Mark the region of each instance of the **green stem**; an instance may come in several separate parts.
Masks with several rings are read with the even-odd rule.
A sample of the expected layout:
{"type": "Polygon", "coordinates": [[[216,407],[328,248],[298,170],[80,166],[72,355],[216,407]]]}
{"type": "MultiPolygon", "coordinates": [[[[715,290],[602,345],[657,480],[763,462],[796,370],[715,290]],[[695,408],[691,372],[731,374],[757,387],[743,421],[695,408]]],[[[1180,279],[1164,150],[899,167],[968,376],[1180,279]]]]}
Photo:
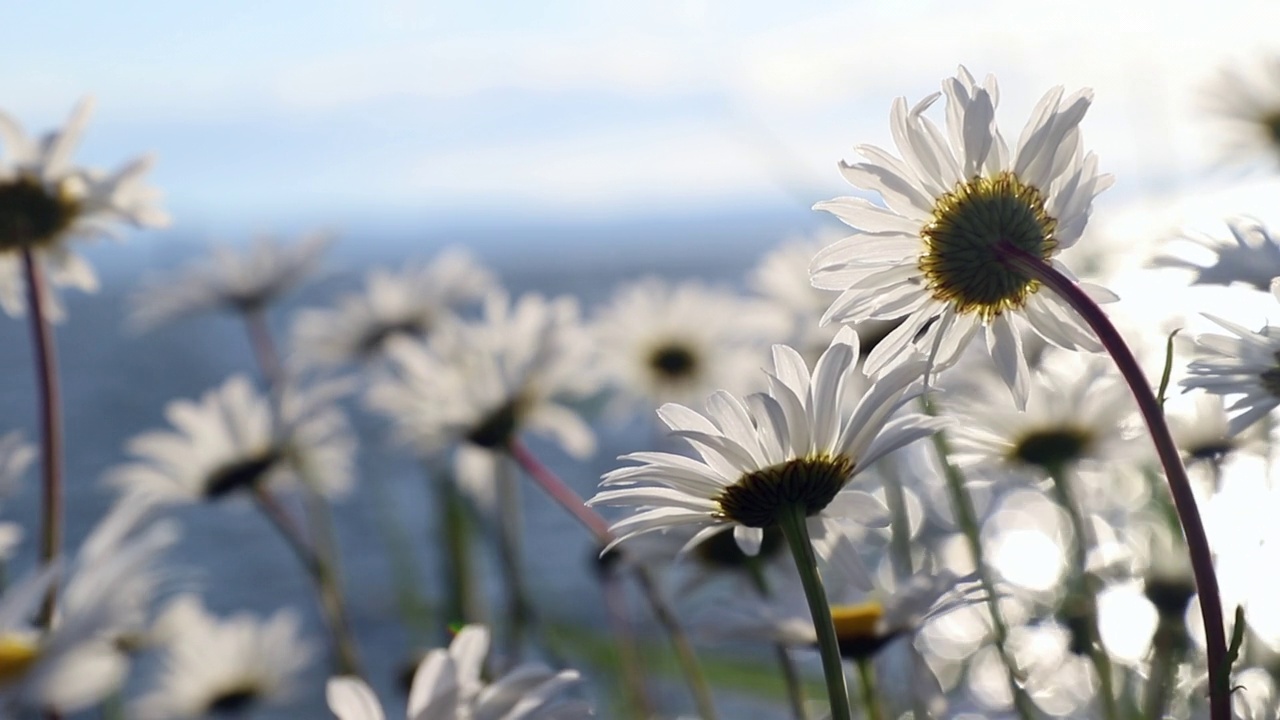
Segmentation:
{"type": "Polygon", "coordinates": [[[448,634],[448,627],[455,623],[478,622],[482,616],[471,560],[471,527],[463,495],[444,463],[435,463],[426,468],[429,483],[434,492],[439,538],[437,548],[441,555],[446,581],[446,595],[442,631],[448,634]]]}
{"type": "Polygon", "coordinates": [[[779,524],[789,545],[799,573],[817,636],[829,698],[832,720],[851,720],[852,716],[843,663],[829,605],[818,569],[817,558],[808,533],[806,513],[802,504],[792,504],[782,509],[779,515],[779,524]]]}
{"type": "Polygon", "coordinates": [[[874,666],[869,658],[862,658],[857,661],[857,665],[862,693],[862,698],[867,720],[883,720],[883,713],[876,685],[874,666]]]}
{"type": "Polygon", "coordinates": [[[613,568],[601,568],[601,588],[617,648],[620,672],[627,697],[627,708],[630,717],[640,720],[644,720],[653,716],[655,711],[648,692],[642,661],[629,615],[625,590],[620,578],[613,568]]]}
{"type": "Polygon", "coordinates": [[[1150,674],[1145,688],[1143,704],[1143,717],[1152,720],[1162,720],[1165,716],[1178,667],[1186,645],[1184,641],[1185,633],[1181,619],[1161,617],[1152,641],[1150,674]]]}
{"type": "MultiPolygon", "coordinates": [[[[42,494],[39,557],[42,565],[47,566],[57,559],[62,549],[63,523],[63,440],[60,391],[58,380],[56,347],[45,301],[45,279],[34,253],[30,248],[24,248],[21,253],[25,276],[30,323],[35,359],[41,433],[42,494]]],[[[37,622],[39,626],[46,628],[52,623],[56,608],[57,582],[51,583],[41,606],[37,622]]]]}
{"type": "Polygon", "coordinates": [[[1106,314],[1075,282],[1041,259],[1007,243],[999,245],[1001,258],[1008,268],[1022,273],[1044,284],[1069,305],[1092,329],[1128,384],[1146,424],[1165,472],[1167,482],[1187,541],[1205,632],[1210,698],[1210,716],[1212,720],[1230,720],[1232,714],[1230,696],[1230,666],[1220,592],[1213,562],[1213,556],[1188,476],[1160,405],[1136,358],[1106,314]]]}
{"type": "MultiPolygon", "coordinates": [[[[993,629],[995,647],[1006,669],[1007,679],[1013,700],[1014,707],[1021,720],[1031,720],[1036,717],[1034,705],[1019,681],[1013,660],[1007,649],[1008,637],[1008,628],[999,605],[999,597],[989,568],[986,563],[981,538],[981,529],[973,503],[966,486],[964,476],[950,461],[949,443],[944,433],[940,432],[931,436],[937,459],[943,470],[957,523],[966,539],[985,598],[993,629]]],[[[924,411],[931,416],[936,416],[936,409],[926,395],[921,401],[924,411]]]]}
{"type": "Polygon", "coordinates": [[[505,578],[506,600],[508,624],[508,656],[513,667],[518,664],[531,623],[533,614],[522,560],[520,553],[523,522],[519,488],[506,456],[498,456],[496,486],[498,518],[497,525],[500,562],[505,578]]]}

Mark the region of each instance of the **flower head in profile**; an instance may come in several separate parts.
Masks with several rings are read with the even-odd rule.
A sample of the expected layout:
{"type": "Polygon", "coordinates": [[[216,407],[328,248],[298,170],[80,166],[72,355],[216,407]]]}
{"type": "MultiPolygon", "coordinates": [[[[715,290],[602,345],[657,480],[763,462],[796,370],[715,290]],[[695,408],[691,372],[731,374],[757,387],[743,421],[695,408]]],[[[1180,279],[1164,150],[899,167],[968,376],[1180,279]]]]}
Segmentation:
{"type": "Polygon", "coordinates": [[[730,527],[745,552],[757,553],[767,528],[777,525],[783,512],[801,505],[817,538],[826,535],[824,520],[839,523],[842,518],[869,524],[885,523],[885,507],[870,495],[847,487],[853,478],[884,455],[939,430],[940,420],[910,413],[891,419],[912,396],[925,368],[923,359],[904,362],[868,387],[848,419],[841,412],[857,356],[858,335],[846,327],[810,371],[794,348],[774,346],[774,370],[767,374],[770,392],[749,395],[745,402],[722,390],[707,399],[707,415],[671,402],[657,412],[674,436],[686,440],[699,455],[697,459],[665,452],[638,452],[620,458],[635,463],[606,473],[601,490],[588,504],[639,508],[639,512],[612,525],[618,543],[643,533],[684,525],[701,530],[688,542],[691,547],[730,527]]]}
{"type": "Polygon", "coordinates": [[[274,704],[288,699],[292,695],[300,675],[315,654],[315,646],[300,636],[300,617],[290,609],[284,609],[263,620],[246,613],[220,619],[208,613],[197,595],[184,595],[171,600],[156,622],[156,632],[164,641],[162,669],[154,687],[132,704],[132,715],[145,720],[162,720],[205,717],[212,714],[241,714],[253,707],[274,704]]]}
{"type": "MultiPolygon", "coordinates": [[[[68,240],[112,233],[119,224],[154,227],[167,224],[168,217],[158,206],[158,192],[144,182],[152,160],[146,157],[131,161],[113,173],[74,166],[71,157],[85,130],[93,104],[86,100],[77,105],[64,128],[39,138],[29,137],[15,119],[0,111],[0,227],[0,305],[11,317],[24,313],[26,287],[21,252],[33,251],[53,285],[68,286],[89,292],[97,290],[97,278],[90,264],[70,250],[68,240]]],[[[51,318],[60,319],[62,312],[55,294],[48,295],[51,318]]]]}
{"type": "Polygon", "coordinates": [[[1266,167],[1271,170],[1280,167],[1280,55],[1274,54],[1257,59],[1252,65],[1224,67],[1204,90],[1207,99],[1206,108],[1222,126],[1214,133],[1221,143],[1220,150],[1223,161],[1245,167],[1266,167]]]}
{"type": "Polygon", "coordinates": [[[218,310],[247,314],[259,312],[316,273],[331,239],[327,234],[312,234],[293,244],[284,244],[274,237],[263,236],[256,238],[249,247],[242,249],[221,245],[214,248],[209,258],[193,263],[170,278],[149,281],[131,298],[132,312],[128,322],[137,329],[149,329],[185,317],[218,310]]]}
{"type": "MultiPolygon", "coordinates": [[[[855,234],[822,249],[810,265],[814,286],[840,291],[823,320],[850,323],[873,319],[907,318],[867,356],[867,372],[877,376],[914,348],[926,353],[935,369],[949,368],[979,331],[996,366],[1020,406],[1026,402],[1029,372],[1020,337],[1028,326],[1051,343],[1069,349],[1101,349],[1090,330],[1059,297],[1004,261],[1001,248],[1012,247],[1071,275],[1055,258],[1081,238],[1095,197],[1112,179],[1098,173],[1096,156],[1083,150],[1079,125],[1092,99],[1087,89],[1065,97],[1061,86],[1043,96],[1014,147],[1008,146],[993,120],[999,93],[993,76],[979,86],[963,67],[956,76],[943,81],[941,93],[934,93],[909,109],[903,97],[894,102],[889,120],[900,158],[874,146],[857,146],[867,161],[840,165],[846,179],[859,188],[879,193],[887,208],[854,196],[816,204],[855,229],[855,234]],[[943,94],[947,99],[945,131],[923,115],[943,94]]],[[[1114,299],[1107,290],[1083,283],[1095,300],[1114,299]]]]}
{"type": "Polygon", "coordinates": [[[1173,254],[1160,255],[1152,260],[1151,267],[1188,269],[1197,272],[1192,284],[1225,285],[1242,282],[1264,291],[1269,288],[1272,278],[1280,275],[1280,244],[1260,221],[1245,216],[1226,220],[1233,239],[1225,242],[1202,235],[1187,236],[1184,240],[1207,249],[1217,256],[1212,265],[1203,265],[1173,254]]]}
{"type": "MultiPolygon", "coordinates": [[[[410,720],[479,720],[486,718],[509,720],[574,720],[592,717],[591,709],[584,703],[558,701],[557,696],[579,681],[579,673],[573,670],[554,671],[535,663],[526,663],[487,683],[484,676],[484,661],[489,649],[489,630],[482,625],[469,625],[462,628],[447,649],[435,649],[428,653],[415,672],[408,700],[406,717],[410,720]]],[[[326,691],[329,707],[339,720],[385,720],[381,704],[367,684],[356,678],[343,676],[329,679],[326,691]]]]}
{"type": "Polygon", "coordinates": [[[136,460],[108,471],[106,482],[121,489],[172,502],[211,500],[260,487],[287,489],[303,483],[330,497],[344,497],[352,485],[356,444],[347,419],[334,401],[348,390],[344,382],[328,382],[305,388],[285,386],[278,399],[278,408],[270,399],[259,394],[245,375],[235,375],[197,401],[181,399],[170,402],[165,413],[174,429],[147,432],[130,440],[127,447],[136,460]]]}
{"type": "Polygon", "coordinates": [[[293,345],[300,361],[306,366],[329,367],[368,360],[381,355],[388,339],[399,335],[424,340],[458,304],[480,300],[497,288],[497,282],[492,273],[480,265],[464,250],[456,249],[444,252],[430,264],[397,270],[374,269],[366,277],[363,292],[348,294],[340,298],[334,308],[302,310],[292,329],[293,345]]]}
{"type": "MultiPolygon", "coordinates": [[[[1199,355],[1188,367],[1188,377],[1180,381],[1185,388],[1199,388],[1216,395],[1240,395],[1227,409],[1232,415],[1228,423],[1229,436],[1237,435],[1280,405],[1280,328],[1268,325],[1256,332],[1218,317],[1206,315],[1210,319],[1232,333],[1234,337],[1214,334],[1204,334],[1196,338],[1199,355]]],[[[1271,293],[1280,301],[1280,277],[1271,282],[1271,293]]]]}

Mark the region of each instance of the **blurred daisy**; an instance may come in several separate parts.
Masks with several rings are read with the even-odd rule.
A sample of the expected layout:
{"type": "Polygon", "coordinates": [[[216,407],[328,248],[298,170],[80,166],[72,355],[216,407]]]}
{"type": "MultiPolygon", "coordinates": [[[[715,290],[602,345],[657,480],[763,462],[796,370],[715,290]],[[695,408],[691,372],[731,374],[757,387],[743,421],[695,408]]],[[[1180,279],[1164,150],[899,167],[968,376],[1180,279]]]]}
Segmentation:
{"type": "Polygon", "coordinates": [[[388,339],[400,335],[418,339],[424,339],[454,306],[471,301],[478,301],[497,288],[497,281],[487,269],[481,266],[463,249],[445,251],[429,265],[398,270],[375,269],[366,276],[364,292],[344,295],[332,309],[309,309],[300,311],[292,330],[293,346],[303,366],[335,366],[367,360],[381,354],[388,339]]]}
{"type": "Polygon", "coordinates": [[[694,402],[718,388],[741,392],[758,388],[758,368],[768,343],[777,341],[786,330],[785,318],[768,303],[747,298],[728,291],[709,288],[696,280],[673,284],[657,278],[647,278],[618,288],[609,304],[597,311],[592,327],[607,383],[619,393],[612,409],[616,412],[633,405],[649,408],[665,402],[694,402]]]}
{"type": "Polygon", "coordinates": [[[275,237],[259,237],[247,248],[240,250],[227,246],[215,246],[209,258],[192,264],[169,279],[148,281],[131,299],[132,310],[129,321],[135,329],[145,330],[182,318],[210,311],[224,310],[248,315],[261,311],[288,291],[299,285],[317,271],[331,238],[324,234],[313,234],[292,245],[281,244],[275,237]]]}
{"type": "Polygon", "coordinates": [[[1196,274],[1193,284],[1226,285],[1242,282],[1264,291],[1269,288],[1272,278],[1280,275],[1280,245],[1264,225],[1254,218],[1237,217],[1226,220],[1234,241],[1225,242],[1203,235],[1188,236],[1180,239],[1202,247],[1216,255],[1213,265],[1202,265],[1172,254],[1164,254],[1153,259],[1149,266],[1156,268],[1173,268],[1193,270],[1196,274]]]}
{"type": "MultiPolygon", "coordinates": [[[[1280,329],[1269,325],[1256,332],[1222,319],[1206,314],[1208,318],[1233,333],[1235,337],[1212,334],[1197,335],[1196,342],[1201,355],[1188,366],[1188,377],[1180,381],[1185,388],[1199,388],[1216,395],[1241,395],[1228,408],[1229,412],[1240,411],[1228,421],[1228,435],[1237,435],[1280,405],[1280,329]]],[[[1270,283],[1272,294],[1280,301],[1280,277],[1270,283]]]]}
{"type": "Polygon", "coordinates": [[[766,528],[776,525],[783,510],[798,503],[805,509],[813,536],[826,536],[824,523],[846,519],[865,524],[886,524],[886,510],[878,499],[847,487],[852,478],[890,452],[938,431],[942,421],[909,412],[891,421],[890,417],[918,393],[909,391],[925,371],[922,359],[905,362],[867,388],[848,420],[840,419],[848,377],[858,373],[853,365],[859,340],[853,330],[843,329],[817,363],[812,375],[801,356],[789,346],[774,345],[774,369],[767,373],[770,392],[750,395],[744,403],[728,392],[718,391],[707,400],[707,416],[669,402],[657,411],[673,436],[685,439],[698,453],[699,460],[664,452],[636,452],[620,458],[637,464],[607,472],[591,504],[641,508],[637,513],[612,525],[618,543],[643,533],[683,526],[700,529],[689,542],[690,548],[730,526],[741,548],[752,555],[760,550],[766,528]]]}
{"type": "MultiPolygon", "coordinates": [[[[91,266],[68,248],[68,240],[110,234],[119,223],[155,227],[167,224],[168,216],[158,207],[159,193],[144,183],[152,162],[148,157],[138,158],[113,173],[73,166],[70,159],[87,125],[93,104],[87,100],[76,106],[64,128],[40,138],[29,137],[15,119],[0,111],[0,237],[0,306],[13,317],[26,311],[25,280],[20,250],[34,249],[52,285],[69,286],[88,292],[96,291],[99,282],[91,266]]],[[[51,319],[59,319],[63,313],[56,295],[48,294],[51,319]]]]}
{"type": "Polygon", "coordinates": [[[244,715],[252,707],[277,704],[290,698],[301,673],[315,654],[314,646],[300,636],[300,619],[292,609],[282,609],[263,621],[249,614],[238,614],[224,620],[208,614],[197,596],[183,595],[171,601],[156,622],[156,633],[163,638],[165,648],[159,677],[151,690],[134,702],[131,715],[142,719],[197,718],[212,714],[244,715]]]}
{"type": "Polygon", "coordinates": [[[147,432],[130,440],[126,448],[136,461],[109,470],[105,481],[118,488],[170,502],[213,500],[261,486],[283,489],[306,483],[321,494],[338,499],[351,490],[356,443],[344,414],[334,403],[347,390],[344,383],[330,382],[303,389],[286,385],[279,398],[278,416],[273,414],[272,401],[258,393],[245,375],[235,375],[197,401],[175,400],[164,411],[174,429],[147,432]]]}
{"type": "MultiPolygon", "coordinates": [[[[889,123],[902,160],[873,145],[856,148],[869,162],[840,165],[845,178],[857,187],[880,193],[887,209],[857,197],[839,198],[817,204],[857,230],[854,235],[820,250],[811,264],[813,285],[841,292],[822,320],[846,323],[907,317],[867,356],[867,373],[879,376],[913,348],[924,350],[936,370],[952,366],[980,328],[999,372],[1020,406],[1025,405],[1030,375],[1020,335],[1027,325],[1054,345],[1070,349],[1101,349],[1090,330],[1054,292],[1041,292],[1040,283],[1004,265],[997,247],[1004,242],[1052,264],[1059,272],[1071,274],[1054,258],[1080,240],[1095,196],[1111,184],[1111,177],[1098,174],[1096,156],[1084,152],[1078,126],[1092,100],[1086,89],[1066,97],[1059,86],[1041,99],[1012,153],[993,121],[999,92],[992,75],[980,87],[963,67],[941,84],[947,100],[946,134],[922,114],[941,96],[933,93],[908,110],[904,97],[894,101],[889,123]]],[[[1107,290],[1085,283],[1082,287],[1100,302],[1115,298],[1107,290]]]]}
{"type": "MultiPolygon", "coordinates": [[[[573,670],[553,671],[539,664],[526,663],[491,682],[485,682],[484,660],[489,648],[489,631],[483,626],[469,625],[462,628],[447,649],[436,649],[427,654],[415,673],[409,695],[406,716],[411,720],[477,720],[485,718],[508,720],[568,720],[593,717],[589,707],[580,702],[556,702],[556,696],[580,680],[579,673],[573,670]]],[[[379,702],[367,684],[357,678],[344,676],[329,679],[326,691],[329,707],[339,720],[383,720],[385,716],[379,702]]]]}
{"type": "Polygon", "coordinates": [[[1265,166],[1273,169],[1280,165],[1280,55],[1260,57],[1251,67],[1228,67],[1221,70],[1213,81],[1204,87],[1207,108],[1224,127],[1214,135],[1221,143],[1221,152],[1225,161],[1246,166],[1265,166]]]}
{"type": "Polygon", "coordinates": [[[1192,463],[1205,462],[1219,466],[1233,452],[1243,446],[1242,439],[1230,435],[1228,417],[1221,396],[1207,393],[1197,393],[1192,407],[1185,412],[1169,413],[1169,425],[1176,445],[1192,463]]]}

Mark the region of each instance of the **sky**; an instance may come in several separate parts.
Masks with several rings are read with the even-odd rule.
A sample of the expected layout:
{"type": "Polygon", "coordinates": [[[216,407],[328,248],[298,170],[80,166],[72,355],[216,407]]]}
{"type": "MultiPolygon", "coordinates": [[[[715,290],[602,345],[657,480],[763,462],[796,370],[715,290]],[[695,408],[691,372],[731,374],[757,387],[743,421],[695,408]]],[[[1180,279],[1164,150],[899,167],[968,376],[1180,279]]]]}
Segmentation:
{"type": "Polygon", "coordinates": [[[1001,121],[1015,137],[1036,99],[1054,84],[1097,91],[1084,128],[1086,142],[1119,181],[1109,194],[1116,205],[1148,199],[1163,209],[1240,183],[1211,167],[1215,140],[1202,92],[1223,66],[1247,64],[1279,49],[1280,4],[1262,0],[1207,5],[1149,0],[1078,0],[1074,2],[842,2],[776,3],[739,0],[472,2],[233,0],[216,3],[42,1],[10,4],[0,28],[0,106],[34,130],[58,125],[78,98],[92,93],[98,108],[79,157],[86,163],[113,166],[145,150],[158,156],[154,177],[178,223],[193,227],[265,227],[396,219],[479,224],[534,218],[564,220],[729,213],[741,208],[802,213],[816,201],[848,192],[835,167],[859,142],[889,146],[888,107],[896,95],[919,100],[963,64],[979,76],[994,72],[1001,82],[1001,121]]]}

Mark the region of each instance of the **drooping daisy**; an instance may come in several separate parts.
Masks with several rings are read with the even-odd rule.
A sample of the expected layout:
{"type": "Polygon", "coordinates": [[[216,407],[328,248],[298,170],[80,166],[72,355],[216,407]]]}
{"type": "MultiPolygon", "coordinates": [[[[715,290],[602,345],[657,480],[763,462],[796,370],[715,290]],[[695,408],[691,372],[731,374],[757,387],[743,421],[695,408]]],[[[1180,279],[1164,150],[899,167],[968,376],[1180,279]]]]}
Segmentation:
{"type": "Polygon", "coordinates": [[[454,249],[443,253],[430,264],[393,271],[385,269],[375,269],[366,276],[364,292],[344,295],[333,309],[311,309],[300,311],[292,329],[293,344],[299,360],[305,366],[335,366],[367,360],[381,354],[389,338],[399,335],[422,339],[441,322],[442,317],[458,304],[481,299],[497,288],[497,282],[491,272],[480,265],[464,250],[454,249]]]}
{"type": "Polygon", "coordinates": [[[1260,290],[1267,290],[1273,277],[1280,276],[1280,244],[1260,221],[1247,217],[1235,217],[1226,221],[1235,242],[1223,241],[1203,235],[1197,235],[1181,238],[1207,249],[1216,255],[1213,265],[1202,265],[1176,255],[1167,254],[1155,257],[1149,265],[1156,268],[1176,268],[1193,270],[1197,274],[1192,284],[1230,285],[1236,282],[1246,283],[1260,290]]]}
{"type": "MultiPolygon", "coordinates": [[[[558,702],[557,696],[580,679],[579,673],[573,670],[554,671],[535,663],[525,663],[490,683],[484,680],[484,661],[489,649],[489,632],[484,626],[468,625],[461,629],[448,648],[431,650],[421,662],[414,676],[409,696],[406,717],[410,720],[479,720],[486,718],[509,720],[571,720],[594,717],[588,705],[580,702],[558,702]]],[[[367,684],[356,678],[343,676],[329,679],[326,691],[329,707],[340,720],[385,720],[380,703],[367,684]]]]}
{"type": "Polygon", "coordinates": [[[786,317],[767,303],[689,280],[676,284],[657,278],[647,278],[618,288],[609,304],[597,311],[592,326],[606,380],[619,395],[612,408],[615,412],[629,406],[654,407],[664,402],[695,403],[717,388],[742,393],[759,388],[758,356],[786,332],[786,317]]]}
{"type": "Polygon", "coordinates": [[[164,641],[165,646],[160,673],[155,686],[131,705],[132,716],[148,720],[204,717],[211,714],[238,714],[256,706],[276,704],[286,700],[293,694],[299,676],[315,654],[315,647],[300,635],[300,619],[292,609],[283,609],[262,620],[244,612],[222,620],[208,613],[197,596],[183,595],[171,601],[156,622],[156,632],[164,641]]]}
{"type": "MultiPolygon", "coordinates": [[[[144,183],[152,162],[148,157],[136,159],[113,173],[73,166],[70,159],[86,127],[93,104],[86,100],[75,107],[65,127],[40,138],[29,137],[15,119],[0,111],[0,227],[0,306],[11,316],[21,315],[26,307],[24,274],[20,252],[25,249],[34,250],[52,285],[68,286],[92,293],[99,283],[91,266],[71,250],[67,241],[112,233],[118,224],[157,227],[167,224],[169,218],[159,207],[158,191],[144,183]]],[[[63,313],[55,293],[48,296],[51,319],[59,319],[63,313]]]]}
{"type": "MultiPolygon", "coordinates": [[[[980,87],[963,67],[956,76],[941,84],[947,101],[945,133],[923,114],[942,95],[932,94],[909,109],[903,97],[895,101],[889,119],[901,159],[871,145],[856,148],[869,161],[839,166],[846,179],[857,187],[879,192],[887,208],[853,196],[817,203],[856,230],[854,235],[820,250],[810,267],[814,286],[842,291],[823,318],[846,323],[907,316],[867,357],[867,372],[880,375],[913,347],[928,355],[935,370],[949,368],[980,329],[989,352],[1019,406],[1025,404],[1029,374],[1020,334],[1027,325],[1053,344],[1070,349],[1101,349],[1090,330],[1058,296],[1004,263],[998,249],[1003,243],[1042,259],[1071,276],[1055,257],[1080,239],[1095,196],[1111,184],[1111,176],[1098,175],[1096,155],[1084,153],[1079,126],[1092,97],[1086,89],[1067,97],[1059,86],[1043,96],[1012,152],[993,121],[999,93],[993,76],[980,87]]],[[[1107,290],[1085,283],[1081,285],[1097,300],[1115,299],[1107,290]]]]}
{"type": "Polygon", "coordinates": [[[131,298],[132,310],[129,321],[135,329],[145,330],[188,316],[218,310],[247,314],[258,312],[317,272],[331,238],[325,234],[312,234],[293,244],[284,244],[275,238],[264,236],[256,238],[251,245],[243,250],[221,245],[213,248],[211,257],[193,263],[170,278],[149,281],[131,298]]]}
{"type": "Polygon", "coordinates": [[[1211,82],[1205,85],[1206,107],[1223,126],[1214,134],[1221,144],[1220,151],[1225,161],[1243,166],[1262,166],[1273,169],[1280,165],[1280,54],[1258,58],[1251,66],[1224,67],[1211,82]]]}
{"type": "Polygon", "coordinates": [[[777,524],[781,513],[795,503],[803,506],[815,536],[826,535],[823,523],[849,519],[866,524],[884,524],[885,507],[870,495],[847,487],[851,479],[884,455],[939,430],[943,421],[911,413],[889,419],[917,393],[910,390],[921,378],[925,365],[921,359],[905,362],[868,387],[848,420],[841,417],[847,378],[858,371],[852,366],[859,353],[857,334],[847,328],[841,331],[811,371],[792,347],[774,345],[774,368],[767,376],[771,391],[748,396],[745,403],[726,391],[711,394],[705,416],[679,404],[667,403],[657,412],[674,437],[685,439],[701,457],[696,459],[665,452],[638,452],[620,457],[635,464],[606,473],[599,492],[588,504],[640,508],[637,513],[612,525],[618,543],[639,534],[679,526],[701,528],[688,544],[695,545],[729,526],[745,552],[758,552],[766,529],[777,524]]]}
{"type": "Polygon", "coordinates": [[[105,481],[116,487],[171,502],[214,500],[259,486],[284,489],[304,482],[327,497],[344,497],[352,487],[355,441],[344,413],[333,403],[346,389],[343,383],[331,382],[304,389],[286,385],[279,399],[278,416],[273,414],[272,401],[258,393],[245,375],[235,375],[197,401],[177,400],[170,403],[165,412],[174,429],[147,432],[132,439],[126,447],[136,461],[109,470],[105,481]]]}
{"type": "MultiPolygon", "coordinates": [[[[1280,329],[1269,325],[1256,332],[1214,316],[1205,315],[1232,333],[1235,337],[1212,334],[1199,335],[1196,340],[1200,356],[1188,366],[1189,376],[1180,382],[1185,388],[1199,388],[1216,395],[1241,395],[1227,409],[1234,413],[1228,424],[1229,435],[1237,435],[1280,405],[1280,329]]],[[[1280,301],[1280,277],[1271,283],[1271,293],[1280,301]]]]}

